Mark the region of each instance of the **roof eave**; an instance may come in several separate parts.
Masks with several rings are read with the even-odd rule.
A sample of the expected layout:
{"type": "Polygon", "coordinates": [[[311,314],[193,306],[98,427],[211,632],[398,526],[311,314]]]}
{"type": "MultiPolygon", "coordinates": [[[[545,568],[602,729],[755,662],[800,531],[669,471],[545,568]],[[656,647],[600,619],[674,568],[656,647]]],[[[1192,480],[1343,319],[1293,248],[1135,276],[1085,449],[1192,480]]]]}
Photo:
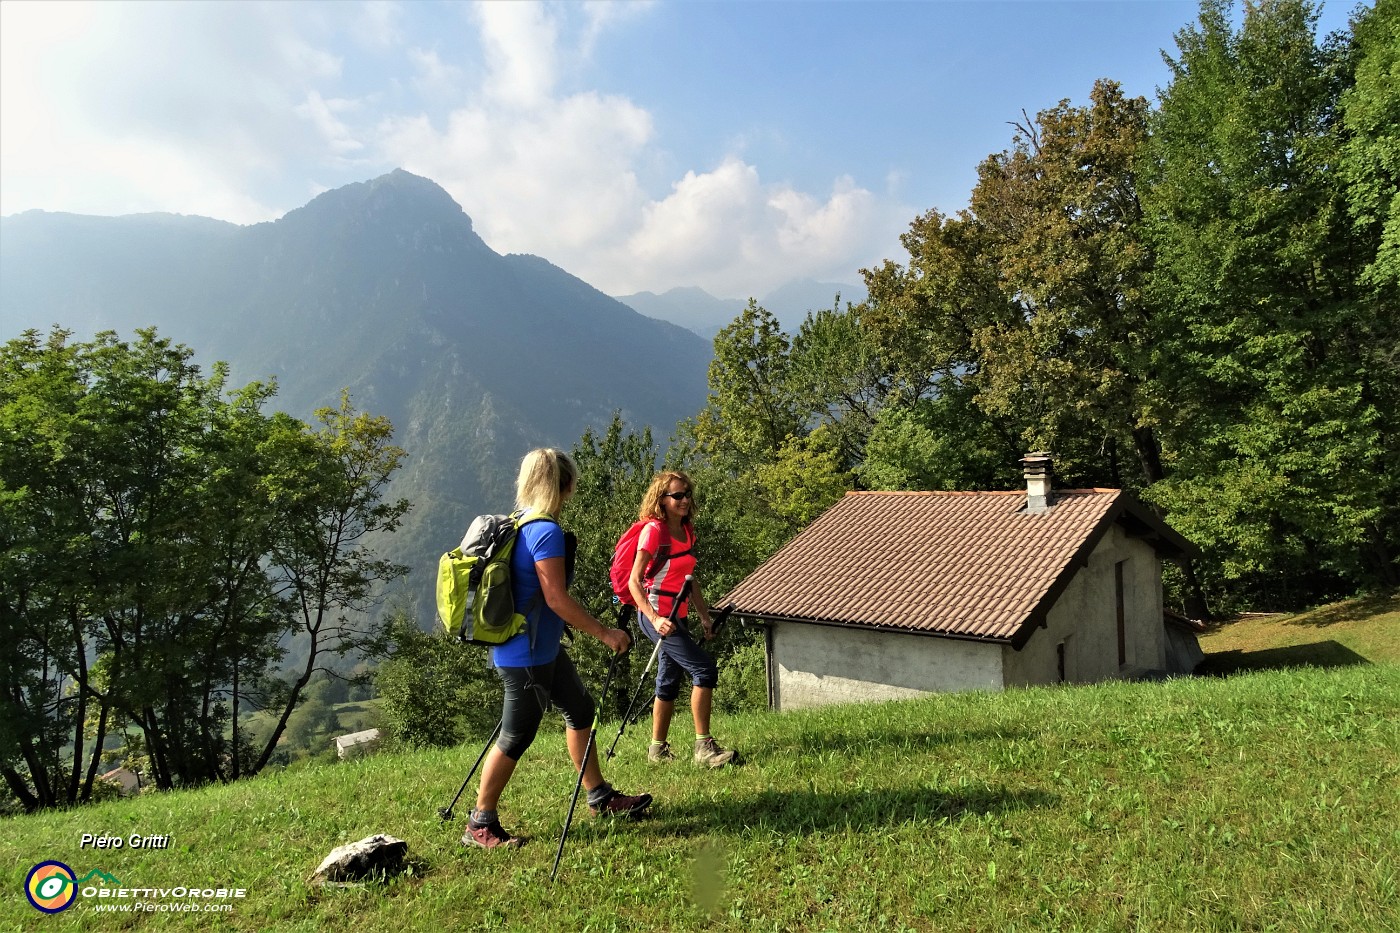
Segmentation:
{"type": "Polygon", "coordinates": [[[1197,546],[1174,529],[1131,492],[1124,491],[1112,512],[1114,520],[1123,523],[1131,536],[1145,539],[1165,558],[1177,561],[1198,557],[1201,552],[1197,546]]]}
{"type": "Polygon", "coordinates": [[[1013,638],[974,635],[934,630],[905,628],[897,626],[773,614],[736,608],[733,614],[765,624],[778,622],[820,626],[833,628],[892,633],[968,641],[987,644],[1013,644],[1013,638]]]}

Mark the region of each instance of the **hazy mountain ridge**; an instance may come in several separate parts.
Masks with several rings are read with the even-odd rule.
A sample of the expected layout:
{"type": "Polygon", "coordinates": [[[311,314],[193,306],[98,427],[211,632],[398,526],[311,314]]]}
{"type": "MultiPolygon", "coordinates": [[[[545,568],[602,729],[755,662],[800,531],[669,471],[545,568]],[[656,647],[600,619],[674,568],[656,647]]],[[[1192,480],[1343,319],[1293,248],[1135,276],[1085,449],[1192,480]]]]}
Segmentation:
{"type": "Polygon", "coordinates": [[[427,619],[436,556],[456,543],[473,513],[510,508],[515,466],[525,450],[543,443],[569,447],[588,426],[604,427],[616,409],[634,426],[651,425],[663,443],[677,421],[698,411],[705,401],[708,342],[678,326],[644,317],[540,257],[497,254],[475,234],[470,219],[445,191],[429,180],[398,171],[373,180],[329,191],[275,221],[245,227],[173,214],[102,218],[31,212],[0,220],[0,337],[61,323],[82,340],[105,328],[129,338],[136,327],[156,325],[162,334],[193,347],[202,363],[228,360],[233,384],[275,377],[280,388],[274,406],[307,419],[316,407],[334,404],[345,386],[359,408],[391,418],[408,459],[392,491],[415,502],[415,509],[386,552],[415,569],[410,587],[427,619]],[[665,379],[647,379],[642,361],[653,354],[668,360],[665,379]]]}
{"type": "MultiPolygon", "coordinates": [[[[676,287],[660,294],[647,291],[617,297],[618,301],[649,317],[674,322],[709,340],[732,321],[748,305],[748,299],[719,299],[698,286],[676,287]]],[[[787,333],[795,334],[808,313],[832,308],[839,294],[840,306],[863,301],[868,293],[863,286],[802,279],[790,282],[756,299],[759,305],[774,314],[787,333]]]]}

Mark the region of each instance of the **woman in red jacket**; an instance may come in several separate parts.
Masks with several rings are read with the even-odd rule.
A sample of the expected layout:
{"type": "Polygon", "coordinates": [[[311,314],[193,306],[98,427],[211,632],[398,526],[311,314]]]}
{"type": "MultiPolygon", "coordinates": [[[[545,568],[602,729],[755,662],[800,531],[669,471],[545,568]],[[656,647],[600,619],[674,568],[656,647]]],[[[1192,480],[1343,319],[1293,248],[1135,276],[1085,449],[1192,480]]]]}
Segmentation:
{"type": "MultiPolygon", "coordinates": [[[[683,634],[668,618],[687,574],[693,578],[689,602],[696,607],[706,640],[713,638],[712,624],[696,571],[694,517],[696,511],[692,481],[680,470],[657,473],[640,506],[639,519],[648,522],[641,532],[629,584],[642,630],[653,643],[660,642],[653,717],[653,737],[647,754],[653,762],[675,760],[667,738],[683,671],[692,680],[691,711],[696,735],[694,761],[713,768],[738,762],[737,752],[720,747],[710,733],[712,698],[718,675],[717,665],[706,651],[683,634]]],[[[678,620],[685,620],[689,606],[679,606],[678,620]]]]}

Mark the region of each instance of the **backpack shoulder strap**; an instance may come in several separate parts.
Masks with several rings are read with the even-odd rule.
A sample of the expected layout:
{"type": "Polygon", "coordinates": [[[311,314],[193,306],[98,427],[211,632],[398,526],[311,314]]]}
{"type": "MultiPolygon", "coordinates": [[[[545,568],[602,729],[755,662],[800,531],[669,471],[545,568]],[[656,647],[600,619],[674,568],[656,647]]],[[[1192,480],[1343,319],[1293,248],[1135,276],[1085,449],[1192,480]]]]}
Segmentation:
{"type": "MultiPolygon", "coordinates": [[[[649,525],[658,525],[662,540],[648,565],[643,573],[643,584],[647,587],[651,587],[651,580],[671,556],[670,549],[670,538],[669,533],[661,519],[649,519],[643,527],[643,531],[649,525]]],[[[639,531],[639,541],[641,532],[639,531]]]]}
{"type": "MultiPolygon", "coordinates": [[[[539,618],[538,614],[545,601],[542,589],[537,590],[526,606],[521,609],[520,614],[525,617],[528,631],[531,651],[534,650],[539,618]]],[[[518,510],[511,515],[514,521],[516,533],[526,525],[541,521],[548,521],[558,525],[557,519],[545,512],[537,511],[518,510]]],[[[566,566],[568,562],[568,540],[566,535],[566,566]]]]}

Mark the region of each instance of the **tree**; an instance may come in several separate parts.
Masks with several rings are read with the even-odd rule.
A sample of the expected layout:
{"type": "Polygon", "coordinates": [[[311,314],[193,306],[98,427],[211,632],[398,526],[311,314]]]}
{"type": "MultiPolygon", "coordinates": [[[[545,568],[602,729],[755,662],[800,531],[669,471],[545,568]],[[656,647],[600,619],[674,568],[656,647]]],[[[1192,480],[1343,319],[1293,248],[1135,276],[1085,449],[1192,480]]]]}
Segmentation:
{"type": "Polygon", "coordinates": [[[1217,567],[1214,588],[1282,608],[1344,594],[1367,583],[1395,584],[1397,470],[1394,420],[1396,380],[1374,364],[1374,348],[1397,344],[1396,315],[1359,283],[1371,255],[1347,219],[1339,162],[1338,118],[1340,51],[1315,43],[1313,6],[1301,0],[1278,0],[1248,5],[1238,32],[1230,26],[1228,3],[1203,2],[1199,23],[1177,33],[1178,58],[1168,59],[1173,75],[1153,124],[1145,210],[1148,236],[1156,257],[1150,290],[1168,314],[1159,342],[1163,376],[1180,410],[1171,441],[1173,476],[1149,491],[1217,567]]]}
{"type": "MultiPolygon", "coordinates": [[[[401,452],[387,445],[388,423],[343,409],[323,414],[324,431],[314,432],[295,419],[260,412],[274,388],[256,383],[226,395],[222,365],[205,378],[190,361],[191,351],[145,329],[130,344],[107,332],[84,344],[57,328],[45,340],[32,331],[0,348],[0,619],[0,775],[21,805],[30,810],[90,800],[106,737],[118,733],[158,788],[235,778],[266,765],[267,755],[248,763],[249,738],[240,729],[240,709],[266,703],[272,665],[283,656],[278,641],[302,624],[310,674],[326,651],[357,650],[373,626],[363,614],[378,584],[400,570],[372,557],[365,536],[391,531],[408,505],[378,501],[401,452]]],[[[284,727],[304,681],[275,685],[284,727]]]]}
{"type": "MultiPolygon", "coordinates": [[[[627,427],[619,412],[614,412],[606,429],[600,434],[588,428],[571,450],[579,471],[577,489],[563,513],[563,525],[577,536],[578,546],[571,594],[595,616],[606,623],[614,623],[622,606],[613,603],[609,572],[616,542],[630,525],[638,519],[638,506],[657,468],[660,456],[649,427],[637,432],[627,427]]],[[[577,638],[571,653],[586,683],[601,683],[611,659],[609,651],[593,638],[577,638]]],[[[635,654],[630,654],[621,660],[615,676],[619,683],[629,680],[635,654]]],[[[617,716],[625,712],[626,697],[620,692],[615,698],[617,716]]]]}
{"type": "Polygon", "coordinates": [[[209,614],[208,554],[199,547],[212,485],[206,447],[211,414],[220,407],[223,373],[204,380],[186,350],[143,330],[134,345],[104,333],[88,344],[68,344],[68,334],[56,329],[42,345],[33,331],[5,347],[3,400],[6,447],[3,482],[8,507],[5,590],[18,663],[7,672],[7,696],[46,725],[6,749],[5,777],[30,808],[88,799],[103,742],[116,717],[140,727],[156,784],[209,779],[217,773],[224,711],[215,700],[207,674],[219,668],[205,649],[214,623],[209,614]],[[26,765],[27,779],[10,765],[16,752],[26,765]],[[69,774],[61,786],[52,779],[58,769],[69,774]],[[65,728],[69,738],[60,745],[53,741],[65,728]]]}
{"type": "Polygon", "coordinates": [[[1020,482],[1018,464],[1020,453],[1016,439],[997,429],[994,422],[975,406],[975,391],[968,385],[949,381],[941,394],[906,405],[888,407],[882,410],[867,440],[865,457],[858,470],[865,488],[884,490],[980,490],[1003,489],[1020,482]]]}
{"type": "Polygon", "coordinates": [[[345,392],[338,408],[321,408],[315,416],[320,426],[296,432],[283,431],[273,438],[275,469],[266,480],[271,500],[277,506],[280,528],[270,556],[271,572],[289,610],[286,632],[302,640],[306,657],[290,683],[264,683],[271,707],[280,707],[280,715],[251,771],[266,767],[304,689],[330,656],[383,650],[387,621],[376,619],[372,612],[383,585],[405,574],[408,568],[376,557],[371,547],[374,536],[393,532],[411,506],[406,500],[383,501],[391,478],[401,463],[405,452],[391,444],[392,426],[387,419],[356,411],[345,392]]]}
{"type": "Polygon", "coordinates": [[[579,471],[577,488],[563,515],[564,525],[578,536],[578,546],[573,591],[576,598],[597,617],[604,618],[612,613],[609,573],[615,542],[638,517],[638,507],[658,466],[660,455],[649,428],[636,432],[627,427],[619,412],[614,412],[608,427],[600,434],[588,428],[570,451],[579,471]]]}
{"type": "Polygon", "coordinates": [[[871,430],[863,461],[855,468],[867,486],[884,489],[962,489],[1001,488],[1020,479],[1014,466],[1024,451],[1032,414],[1007,405],[984,406],[981,395],[989,380],[979,334],[1012,327],[1026,318],[1002,291],[1001,276],[987,256],[987,234],[978,218],[967,211],[953,218],[932,210],[915,219],[901,240],[910,257],[906,267],[890,261],[863,271],[868,290],[868,300],[854,311],[888,368],[892,389],[871,430]]]}
{"type": "Polygon", "coordinates": [[[67,334],[58,330],[42,343],[35,332],[8,343],[0,355],[0,625],[0,770],[10,791],[27,811],[74,801],[91,794],[91,781],[82,783],[87,693],[73,694],[72,685],[83,681],[85,624],[67,553],[78,548],[85,529],[78,472],[70,469],[81,387],[71,374],[78,368],[78,349],[67,344],[67,334]],[[74,749],[71,765],[65,769],[59,751],[70,741],[74,749]]]}
{"type": "Polygon", "coordinates": [[[498,718],[501,706],[499,683],[490,667],[486,651],[478,646],[466,645],[441,630],[430,634],[422,632],[408,613],[396,613],[391,622],[391,654],[376,671],[375,683],[382,699],[382,719],[392,743],[411,748],[451,746],[472,737],[489,735],[498,718]]]}
{"type": "Polygon", "coordinates": [[[969,207],[983,233],[979,251],[1000,276],[999,289],[1016,313],[994,316],[973,330],[972,342],[980,363],[978,403],[989,415],[1027,420],[1022,439],[1026,448],[1055,450],[1058,470],[1137,489],[1164,477],[1157,431],[1164,407],[1151,350],[1160,315],[1143,291],[1152,257],[1142,238],[1136,166],[1147,136],[1147,101],[1124,96],[1113,81],[1096,82],[1087,107],[1073,107],[1066,100],[1017,128],[1012,149],[983,161],[969,207]]]}
{"type": "Polygon", "coordinates": [[[714,338],[715,356],[709,367],[710,396],[706,407],[697,418],[693,429],[698,440],[715,453],[747,460],[767,459],[792,435],[802,430],[807,412],[802,411],[790,384],[790,342],[774,316],[751,299],[746,309],[714,338]]]}
{"type": "Polygon", "coordinates": [[[696,481],[707,531],[698,544],[708,593],[713,597],[733,585],[850,486],[849,465],[864,443],[863,419],[874,415],[882,391],[876,365],[864,354],[871,347],[847,315],[834,309],[808,316],[795,339],[789,339],[770,312],[751,300],[746,310],[715,337],[715,357],[710,366],[710,401],[695,419],[681,425],[679,442],[667,460],[685,468],[696,481]]]}
{"type": "MultiPolygon", "coordinates": [[[[1394,130],[1400,123],[1400,38],[1400,1],[1378,0],[1372,8],[1363,11],[1353,24],[1354,79],[1341,97],[1341,122],[1344,133],[1340,163],[1349,211],[1362,236],[1378,243],[1374,260],[1369,263],[1363,281],[1388,294],[1392,311],[1400,288],[1400,150],[1400,138],[1394,130]]],[[[1397,365],[1393,354],[1388,358],[1392,369],[1397,365]]]]}

